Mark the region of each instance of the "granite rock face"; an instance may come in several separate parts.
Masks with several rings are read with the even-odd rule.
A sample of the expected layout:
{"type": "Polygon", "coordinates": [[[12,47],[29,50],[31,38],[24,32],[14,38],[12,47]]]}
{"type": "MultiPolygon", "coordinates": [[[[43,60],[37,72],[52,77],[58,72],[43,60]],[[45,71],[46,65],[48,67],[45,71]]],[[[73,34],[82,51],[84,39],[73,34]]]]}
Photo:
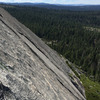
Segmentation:
{"type": "Polygon", "coordinates": [[[0,100],[86,100],[85,98],[85,94],[84,89],[80,81],[75,75],[62,58],[53,50],[49,47],[39,38],[31,31],[19,22],[9,14],[4,9],[0,8],[0,100]]]}

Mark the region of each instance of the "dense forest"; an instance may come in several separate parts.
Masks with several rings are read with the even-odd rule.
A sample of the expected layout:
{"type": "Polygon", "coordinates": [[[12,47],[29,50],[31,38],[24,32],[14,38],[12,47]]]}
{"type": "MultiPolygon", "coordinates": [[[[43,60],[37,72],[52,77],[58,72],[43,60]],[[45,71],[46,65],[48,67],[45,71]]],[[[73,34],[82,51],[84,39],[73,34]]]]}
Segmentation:
{"type": "Polygon", "coordinates": [[[37,35],[44,40],[47,44],[72,62],[80,66],[80,68],[82,68],[87,75],[87,76],[92,77],[92,79],[100,82],[100,11],[74,11],[64,10],[48,9],[35,7],[29,6],[8,6],[4,7],[8,12],[18,19],[18,20],[29,28],[37,35]]]}

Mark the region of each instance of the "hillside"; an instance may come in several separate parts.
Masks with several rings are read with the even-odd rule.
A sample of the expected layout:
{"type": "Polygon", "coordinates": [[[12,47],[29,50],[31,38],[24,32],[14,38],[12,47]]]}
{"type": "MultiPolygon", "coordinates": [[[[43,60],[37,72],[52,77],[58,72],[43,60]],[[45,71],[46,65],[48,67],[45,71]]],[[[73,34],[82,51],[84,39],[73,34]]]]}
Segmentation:
{"type": "Polygon", "coordinates": [[[49,47],[29,29],[19,22],[3,9],[1,7],[0,10],[0,100],[86,100],[85,98],[85,94],[84,89],[80,81],[69,67],[61,57],[53,50],[49,47]]]}
{"type": "Polygon", "coordinates": [[[37,35],[41,38],[51,47],[57,51],[72,62],[78,65],[83,71],[84,69],[84,73],[94,81],[99,81],[100,83],[100,30],[99,32],[100,26],[100,11],[77,11],[58,10],[46,9],[42,8],[32,7],[24,6],[26,7],[20,6],[14,6],[12,7],[5,7],[6,11],[7,10],[15,17],[21,22],[33,31],[37,35]]]}

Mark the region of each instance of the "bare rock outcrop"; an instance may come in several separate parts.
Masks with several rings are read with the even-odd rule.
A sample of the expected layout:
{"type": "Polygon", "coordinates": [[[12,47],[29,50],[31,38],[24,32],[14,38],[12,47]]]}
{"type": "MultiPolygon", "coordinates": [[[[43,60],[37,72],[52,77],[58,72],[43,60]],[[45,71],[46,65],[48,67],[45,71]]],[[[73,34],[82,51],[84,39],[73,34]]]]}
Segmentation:
{"type": "Polygon", "coordinates": [[[85,98],[85,94],[84,89],[80,81],[75,75],[62,58],[53,50],[49,47],[39,38],[31,31],[19,22],[7,12],[4,9],[0,8],[0,100],[86,100],[85,98]],[[73,76],[73,79],[69,76],[73,76]]]}

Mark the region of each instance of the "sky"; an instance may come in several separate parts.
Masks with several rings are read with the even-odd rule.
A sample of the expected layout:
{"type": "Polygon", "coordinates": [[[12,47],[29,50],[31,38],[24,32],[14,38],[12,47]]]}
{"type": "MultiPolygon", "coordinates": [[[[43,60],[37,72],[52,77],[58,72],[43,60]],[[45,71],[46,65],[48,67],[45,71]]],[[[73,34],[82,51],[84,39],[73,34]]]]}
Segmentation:
{"type": "Polygon", "coordinates": [[[14,2],[12,3],[17,2],[26,2],[39,3],[44,3],[57,4],[100,4],[100,0],[0,0],[0,2],[14,2]]]}

